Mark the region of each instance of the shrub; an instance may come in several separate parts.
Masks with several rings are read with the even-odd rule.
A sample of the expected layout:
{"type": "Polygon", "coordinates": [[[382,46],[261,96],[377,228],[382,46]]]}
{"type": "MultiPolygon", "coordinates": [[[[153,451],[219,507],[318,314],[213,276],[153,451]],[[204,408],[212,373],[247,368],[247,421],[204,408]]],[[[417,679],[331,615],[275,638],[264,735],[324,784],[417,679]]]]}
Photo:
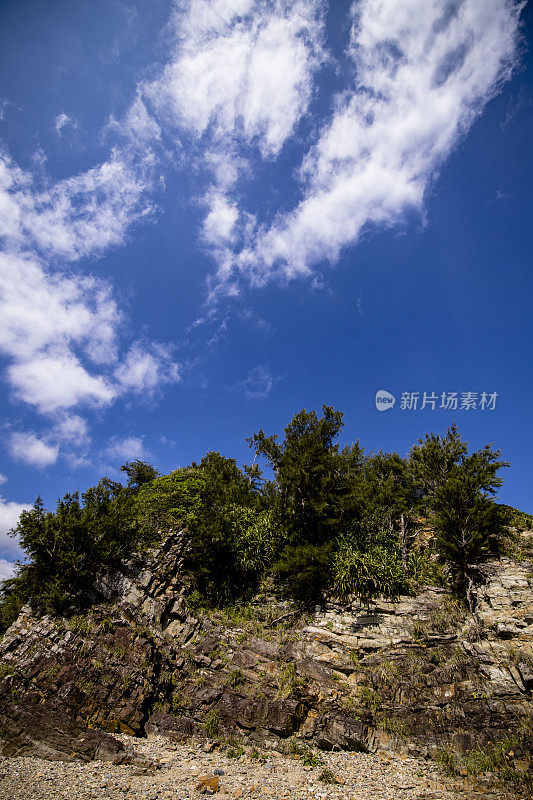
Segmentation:
{"type": "Polygon", "coordinates": [[[218,712],[211,710],[208,714],[205,721],[203,726],[206,734],[209,737],[214,737],[218,733],[219,729],[220,720],[218,712]]]}
{"type": "Polygon", "coordinates": [[[319,781],[325,784],[332,785],[337,785],[340,783],[335,775],[329,768],[325,768],[318,777],[319,781]]]}
{"type": "Polygon", "coordinates": [[[407,576],[397,552],[383,547],[376,547],[363,553],[348,539],[343,539],[335,555],[333,565],[333,586],[335,591],[339,596],[344,597],[355,595],[366,601],[379,594],[394,598],[398,597],[402,591],[407,591],[408,584],[407,576]]]}
{"type": "Polygon", "coordinates": [[[244,675],[240,669],[234,669],[230,674],[228,678],[228,685],[235,688],[246,681],[244,675]]]}
{"type": "Polygon", "coordinates": [[[228,758],[236,759],[241,757],[246,752],[242,746],[238,746],[236,747],[231,747],[227,749],[226,754],[228,758]]]}

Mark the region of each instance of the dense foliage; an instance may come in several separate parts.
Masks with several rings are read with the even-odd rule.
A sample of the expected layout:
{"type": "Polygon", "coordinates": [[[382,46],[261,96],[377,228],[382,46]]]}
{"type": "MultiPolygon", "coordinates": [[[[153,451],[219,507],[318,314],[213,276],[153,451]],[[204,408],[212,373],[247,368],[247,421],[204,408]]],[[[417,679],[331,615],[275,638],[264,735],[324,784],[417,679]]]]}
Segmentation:
{"type": "Polygon", "coordinates": [[[419,582],[445,580],[468,601],[476,563],[498,549],[510,510],[494,502],[501,468],[507,465],[490,445],[470,454],[454,423],[443,436],[430,433],[416,443],[405,459],[396,453],[366,453],[358,442],[341,448],[337,441],[343,426],[343,413],[324,405],[321,414],[301,410],[286,427],[282,438],[259,431],[247,441],[255,452],[254,465],[240,468],[234,460],[211,451],[199,462],[164,475],[140,461],[125,464],[126,485],[105,478],[80,496],[78,492],[66,493],[53,512],[45,509],[39,497],[31,510],[23,513],[14,531],[27,557],[15,577],[3,583],[0,625],[5,627],[28,599],[55,613],[91,602],[91,588],[99,571],[114,566],[134,551],[153,546],[170,530],[186,530],[185,578],[197,602],[220,606],[250,596],[265,580],[277,591],[310,608],[328,593],[341,597],[356,595],[366,600],[379,593],[393,598],[419,582]],[[265,479],[256,461],[265,462],[272,478],[265,479]]]}

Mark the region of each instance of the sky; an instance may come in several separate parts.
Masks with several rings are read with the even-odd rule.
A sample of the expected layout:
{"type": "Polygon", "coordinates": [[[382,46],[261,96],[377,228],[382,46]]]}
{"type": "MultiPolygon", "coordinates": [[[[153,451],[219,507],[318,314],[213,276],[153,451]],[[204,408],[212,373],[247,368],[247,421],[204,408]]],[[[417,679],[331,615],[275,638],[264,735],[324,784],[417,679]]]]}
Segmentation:
{"type": "Polygon", "coordinates": [[[205,0],[0,0],[0,578],[10,574],[21,550],[7,532],[40,493],[49,508],[67,491],[86,489],[104,475],[117,479],[124,461],[145,459],[164,473],[216,450],[241,463],[252,459],[245,439],[260,429],[280,434],[296,411],[330,405],[345,412],[341,443],[359,440],[368,449],[402,453],[428,431],[443,433],[454,419],[473,450],[493,442],[510,464],[499,499],[531,513],[533,292],[531,222],[533,83],[531,7],[514,0],[205,0]]]}

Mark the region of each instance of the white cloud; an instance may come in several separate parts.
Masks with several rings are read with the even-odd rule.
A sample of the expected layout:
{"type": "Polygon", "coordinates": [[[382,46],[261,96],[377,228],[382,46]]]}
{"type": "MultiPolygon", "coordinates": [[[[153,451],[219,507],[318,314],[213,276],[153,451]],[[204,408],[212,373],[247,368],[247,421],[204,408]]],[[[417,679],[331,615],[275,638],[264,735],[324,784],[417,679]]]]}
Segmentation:
{"type": "Polygon", "coordinates": [[[429,187],[441,165],[509,75],[516,62],[522,4],[519,0],[453,0],[438,4],[420,0],[356,0],[350,11],[351,30],[346,55],[351,64],[347,88],[333,98],[331,115],[304,156],[299,173],[301,202],[291,211],[281,211],[269,222],[260,220],[232,195],[239,179],[253,179],[257,158],[275,160],[310,108],[316,72],[330,57],[324,47],[325,2],[321,0],[274,0],[180,0],[173,20],[176,42],[171,58],[156,80],[139,85],[136,98],[118,128],[132,140],[158,141],[162,127],[182,134],[181,147],[191,136],[194,167],[205,170],[213,182],[201,199],[207,209],[200,234],[218,266],[209,282],[210,296],[238,294],[240,279],[258,287],[273,279],[285,280],[312,274],[314,265],[323,260],[336,262],[343,247],[356,243],[364,227],[398,225],[414,210],[420,213],[429,187]]]}
{"type": "Polygon", "coordinates": [[[15,254],[0,254],[0,349],[11,361],[7,374],[15,397],[36,407],[39,411],[47,413],[81,403],[106,404],[114,398],[116,391],[104,377],[92,374],[81,362],[81,353],[85,355],[86,360],[97,364],[113,362],[116,358],[116,337],[121,318],[108,286],[95,279],[48,272],[37,258],[15,254]]]}
{"type": "Polygon", "coordinates": [[[0,582],[5,580],[14,576],[16,568],[15,564],[12,562],[10,562],[3,558],[0,558],[0,582]]]}
{"type": "Polygon", "coordinates": [[[0,485],[2,485],[7,482],[8,479],[7,476],[2,473],[0,473],[0,485]]]}
{"type": "Polygon", "coordinates": [[[86,444],[90,441],[87,421],[81,417],[75,414],[66,414],[59,419],[54,428],[53,434],[61,441],[68,443],[74,446],[82,446],[86,444]]]}
{"type": "Polygon", "coordinates": [[[38,437],[33,432],[17,432],[10,435],[9,448],[12,457],[28,465],[43,468],[55,463],[58,457],[59,449],[59,444],[53,445],[38,437]]]}
{"type": "Polygon", "coordinates": [[[90,403],[96,405],[106,405],[116,397],[116,391],[104,377],[91,375],[71,353],[56,352],[39,355],[37,359],[11,366],[8,370],[8,377],[16,397],[29,404],[36,405],[39,411],[45,413],[76,406],[82,403],[90,403]]]}
{"type": "Polygon", "coordinates": [[[206,195],[205,200],[209,210],[203,224],[203,237],[206,242],[214,247],[222,246],[234,243],[235,239],[235,230],[239,217],[239,212],[236,203],[229,201],[221,192],[215,191],[211,191],[206,195]]]}
{"type": "MultiPolygon", "coordinates": [[[[276,158],[308,109],[314,90],[314,74],[326,57],[322,42],[324,25],[324,0],[278,0],[270,4],[259,0],[185,0],[179,3],[174,22],[177,44],[171,60],[158,79],[142,87],[161,123],[171,131],[175,129],[202,142],[194,165],[209,174],[212,184],[202,199],[207,211],[201,233],[202,241],[210,247],[219,266],[219,275],[232,272],[233,250],[249,239],[255,224],[254,216],[239,209],[236,202],[225,195],[243,174],[250,178],[249,151],[264,159],[276,158]]],[[[126,116],[122,127],[126,133],[129,124],[126,116]]],[[[232,293],[226,280],[226,294],[232,293]]]]}
{"type": "Polygon", "coordinates": [[[62,412],[54,415],[55,423],[45,434],[38,435],[30,431],[23,431],[13,432],[8,439],[9,451],[12,457],[19,461],[38,468],[49,466],[57,461],[60,454],[69,462],[72,467],[87,466],[91,463],[87,456],[87,451],[91,443],[88,422],[77,414],[62,412]]]}
{"type": "Polygon", "coordinates": [[[132,346],[115,372],[115,376],[120,386],[125,389],[153,397],[156,391],[163,385],[178,382],[180,378],[178,365],[172,359],[170,347],[157,343],[145,344],[136,341],[132,346]]]}
{"type": "Polygon", "coordinates": [[[28,247],[30,243],[48,255],[62,256],[74,260],[90,254],[100,254],[109,247],[122,244],[128,228],[135,222],[151,213],[153,209],[146,195],[152,184],[151,174],[152,160],[149,151],[143,161],[132,162],[120,150],[113,150],[110,159],[87,171],[61,181],[50,187],[40,188],[36,185],[34,176],[19,169],[5,153],[0,153],[0,210],[1,214],[0,231],[11,248],[28,247]]]}
{"type": "Polygon", "coordinates": [[[521,5],[508,0],[465,0],[461,3],[436,4],[420,0],[364,0],[354,4],[349,53],[355,68],[356,83],[353,88],[336,97],[334,114],[303,161],[300,178],[305,192],[302,202],[289,214],[279,214],[272,225],[258,229],[252,242],[235,256],[229,268],[227,255],[219,267],[216,282],[232,293],[236,290],[230,277],[240,273],[256,286],[276,277],[284,279],[310,274],[312,265],[324,259],[334,262],[344,246],[355,243],[364,227],[371,224],[388,226],[402,221],[410,209],[420,210],[428,187],[439,167],[512,71],[516,56],[521,5]]]}
{"type": "MultiPolygon", "coordinates": [[[[319,0],[277,0],[269,4],[256,0],[181,0],[175,15],[176,47],[170,61],[158,79],[142,86],[123,123],[125,133],[130,127],[129,116],[142,118],[141,128],[151,131],[153,119],[144,120],[140,96],[150,101],[161,124],[193,136],[198,165],[212,175],[212,185],[202,198],[207,209],[201,232],[202,241],[210,247],[218,269],[209,283],[212,297],[238,294],[240,278],[258,287],[273,279],[285,280],[311,274],[317,261],[336,262],[343,247],[355,244],[364,228],[370,225],[387,226],[401,223],[412,209],[420,213],[428,188],[440,167],[504,81],[508,79],[516,61],[522,3],[517,0],[453,0],[438,4],[421,0],[359,0],[353,3],[347,57],[352,63],[353,82],[333,99],[333,112],[304,157],[299,175],[301,203],[290,212],[281,212],[269,223],[259,221],[229,194],[241,177],[253,178],[252,158],[275,159],[305,116],[313,96],[315,72],[328,58],[323,45],[325,4],[319,0]]],[[[153,128],[154,141],[160,134],[153,128]]]]}
{"type": "MultiPolygon", "coordinates": [[[[14,527],[15,527],[18,522],[19,517],[22,511],[26,510],[30,510],[32,506],[28,504],[20,504],[15,502],[11,502],[6,500],[0,496],[0,534],[5,534],[14,527]]],[[[3,543],[1,547],[5,547],[3,543]]]]}
{"type": "Polygon", "coordinates": [[[215,191],[220,192],[227,191],[232,188],[242,174],[252,175],[245,157],[240,157],[237,153],[236,148],[225,142],[223,148],[218,150],[215,149],[206,151],[202,157],[202,161],[208,171],[214,177],[215,191]]]}
{"type": "Polygon", "coordinates": [[[73,469],[91,466],[91,461],[88,454],[91,443],[91,438],[89,432],[89,427],[87,421],[78,415],[69,412],[58,415],[56,423],[51,431],[51,440],[59,444],[61,454],[73,469]]]}
{"type": "Polygon", "coordinates": [[[81,345],[93,362],[104,363],[114,359],[116,352],[116,330],[122,320],[108,284],[91,277],[81,277],[63,272],[52,272],[34,255],[5,253],[0,255],[0,348],[8,355],[18,360],[26,361],[36,353],[57,345],[65,346],[71,342],[81,345]]]}
{"type": "Polygon", "coordinates": [[[4,120],[6,116],[6,109],[13,104],[6,98],[2,97],[0,97],[0,121],[4,120]]]}
{"type": "Polygon", "coordinates": [[[23,554],[16,538],[8,536],[8,532],[17,525],[21,512],[25,510],[30,510],[32,506],[28,504],[21,504],[14,502],[7,501],[0,496],[0,561],[4,559],[12,560],[18,558],[23,554]]]}
{"type": "Polygon", "coordinates": [[[280,379],[280,376],[276,376],[272,374],[268,366],[264,365],[260,365],[253,368],[248,374],[245,379],[237,384],[236,388],[243,390],[247,399],[263,399],[268,397],[274,386],[280,379]]]}
{"type": "Polygon", "coordinates": [[[35,176],[19,169],[5,153],[0,153],[0,235],[3,239],[3,250],[0,254],[0,351],[8,358],[7,375],[13,397],[56,419],[56,440],[66,440],[63,411],[84,405],[103,408],[128,390],[156,392],[157,386],[177,379],[177,368],[164,345],[147,343],[140,364],[133,364],[134,356],[141,355],[138,346],[126,354],[124,362],[119,359],[119,335],[123,320],[109,284],[100,279],[53,268],[45,254],[74,260],[88,254],[100,255],[106,247],[124,242],[128,227],[152,210],[144,195],[151,186],[149,155],[134,163],[115,150],[110,159],[93,169],[43,190],[37,188],[35,176]],[[144,382],[138,378],[142,371],[144,382]]]}
{"type": "Polygon", "coordinates": [[[124,461],[139,460],[143,460],[147,455],[144,447],[142,438],[131,436],[122,439],[112,438],[109,445],[106,449],[105,454],[111,458],[124,461]]]}
{"type": "Polygon", "coordinates": [[[149,112],[139,90],[137,96],[127,111],[123,119],[118,121],[113,115],[104,129],[104,133],[108,131],[115,131],[129,139],[132,143],[137,144],[143,147],[161,139],[161,129],[157,121],[149,112]]]}
{"type": "Polygon", "coordinates": [[[313,73],[323,57],[321,44],[323,3],[316,0],[280,0],[268,5],[257,0],[190,0],[180,5],[176,20],[176,32],[179,39],[174,58],[166,68],[161,78],[145,89],[162,114],[198,137],[208,132],[212,141],[234,136],[256,144],[264,156],[276,156],[308,106],[313,90],[313,73]]]}
{"type": "Polygon", "coordinates": [[[75,132],[79,127],[78,121],[73,117],[69,115],[64,112],[59,113],[55,120],[54,126],[58,137],[62,137],[64,129],[70,128],[75,132]]]}
{"type": "MultiPolygon", "coordinates": [[[[179,149],[191,142],[191,168],[203,170],[200,202],[206,207],[200,238],[212,253],[218,268],[210,282],[211,296],[238,294],[242,280],[254,286],[311,274],[317,261],[336,261],[343,247],[356,243],[365,227],[400,224],[413,209],[419,212],[440,166],[510,74],[516,58],[521,3],[507,0],[450,0],[439,4],[420,0],[359,0],[353,4],[347,56],[352,63],[352,84],[334,98],[331,115],[308,143],[299,174],[298,206],[263,220],[247,209],[237,182],[253,181],[258,162],[276,160],[290,137],[307,135],[303,125],[316,89],[315,74],[329,57],[324,48],[325,0],[178,0],[174,19],[175,45],[167,65],[154,82],[140,84],[128,111],[119,122],[112,116],[107,127],[123,134],[128,142],[95,167],[54,184],[46,179],[44,164],[33,173],[22,170],[0,150],[0,350],[8,361],[6,374],[14,397],[53,419],[48,439],[34,437],[35,464],[58,456],[58,448],[84,448],[90,440],[85,421],[75,413],[82,405],[103,408],[129,392],[152,397],[162,385],[179,381],[179,370],[168,345],[135,342],[121,358],[122,316],[108,284],[94,277],[75,274],[64,262],[103,254],[108,248],[124,244],[131,226],[154,213],[150,194],[155,184],[156,148],[165,134],[180,138],[179,149]]],[[[266,396],[273,386],[268,369],[259,366],[241,385],[250,396],[266,396]]],[[[58,136],[77,123],[63,111],[55,120],[58,136]]],[[[32,453],[32,441],[26,440],[26,453],[32,453]]]]}

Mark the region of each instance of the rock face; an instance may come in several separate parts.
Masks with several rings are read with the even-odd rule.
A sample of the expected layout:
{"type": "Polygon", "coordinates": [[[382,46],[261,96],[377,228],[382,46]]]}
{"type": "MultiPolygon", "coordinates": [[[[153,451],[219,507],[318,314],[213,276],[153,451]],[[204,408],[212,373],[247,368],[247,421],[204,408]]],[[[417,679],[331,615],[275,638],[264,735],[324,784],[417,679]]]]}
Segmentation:
{"type": "Polygon", "coordinates": [[[179,534],[170,535],[160,549],[125,564],[119,573],[102,576],[94,590],[98,598],[88,614],[64,619],[40,618],[27,606],[0,643],[0,752],[10,755],[32,752],[46,757],[123,760],[129,757],[113,732],[141,735],[156,731],[181,740],[194,734],[241,736],[267,747],[281,748],[294,737],[324,749],[370,750],[397,749],[431,756],[447,746],[464,752],[489,741],[500,742],[520,731],[524,742],[531,727],[533,676],[533,581],[530,562],[490,561],[480,567],[475,613],[469,615],[442,589],[427,587],[415,597],[401,597],[398,602],[379,601],[368,606],[331,604],[307,618],[294,620],[285,606],[277,604],[273,622],[262,621],[267,598],[257,599],[257,617],[194,612],[187,606],[180,577],[183,540],[179,534]]]}

